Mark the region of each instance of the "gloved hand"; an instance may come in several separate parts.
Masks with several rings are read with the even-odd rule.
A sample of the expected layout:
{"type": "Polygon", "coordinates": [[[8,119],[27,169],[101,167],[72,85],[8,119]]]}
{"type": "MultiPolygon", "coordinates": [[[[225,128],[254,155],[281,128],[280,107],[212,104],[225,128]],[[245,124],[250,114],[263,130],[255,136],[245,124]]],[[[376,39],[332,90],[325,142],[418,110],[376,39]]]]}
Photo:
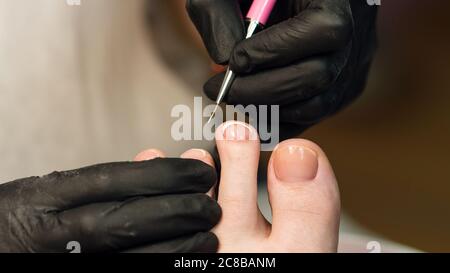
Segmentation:
{"type": "MultiPolygon", "coordinates": [[[[377,7],[368,5],[365,0],[281,0],[277,2],[266,29],[247,40],[243,41],[245,30],[243,18],[247,12],[252,1],[248,0],[187,0],[187,11],[200,33],[212,59],[219,64],[229,64],[232,70],[240,76],[235,81],[225,100],[230,104],[280,105],[281,137],[284,139],[295,135],[345,106],[360,94],[364,88],[376,45],[376,21],[377,7]]],[[[209,80],[204,87],[207,96],[215,101],[224,77],[223,72],[209,80]]]]}
{"type": "Polygon", "coordinates": [[[79,242],[82,252],[139,251],[162,252],[215,252],[218,244],[217,239],[209,230],[219,221],[221,210],[217,203],[205,194],[216,182],[216,174],[213,168],[199,161],[182,159],[156,159],[148,161],[103,164],[66,172],[55,172],[47,176],[27,178],[0,185],[0,252],[67,252],[66,245],[72,241],[79,242]]]}

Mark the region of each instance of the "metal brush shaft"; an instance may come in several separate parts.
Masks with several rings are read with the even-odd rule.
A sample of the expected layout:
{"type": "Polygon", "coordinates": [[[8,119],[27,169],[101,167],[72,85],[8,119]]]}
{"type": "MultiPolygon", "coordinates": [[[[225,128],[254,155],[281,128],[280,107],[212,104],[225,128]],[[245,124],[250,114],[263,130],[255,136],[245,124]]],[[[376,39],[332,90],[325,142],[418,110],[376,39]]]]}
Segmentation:
{"type": "MultiPolygon", "coordinates": [[[[220,104],[228,93],[236,77],[235,73],[229,68],[228,68],[223,82],[216,100],[216,106],[208,121],[208,123],[212,120],[220,104]]],[[[252,37],[259,25],[259,21],[252,20],[249,25],[246,37],[246,39],[252,37]]]]}

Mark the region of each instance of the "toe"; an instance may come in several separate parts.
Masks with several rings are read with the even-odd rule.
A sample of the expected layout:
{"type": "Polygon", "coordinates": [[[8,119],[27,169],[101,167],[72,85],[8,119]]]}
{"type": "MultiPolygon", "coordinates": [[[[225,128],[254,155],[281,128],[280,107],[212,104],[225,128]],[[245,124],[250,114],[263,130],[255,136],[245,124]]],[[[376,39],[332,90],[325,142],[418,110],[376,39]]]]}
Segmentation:
{"type": "Polygon", "coordinates": [[[340,207],[339,191],[333,170],[324,152],[315,144],[307,140],[293,139],[279,144],[272,154],[268,169],[268,187],[273,216],[272,231],[270,238],[286,251],[293,252],[331,252],[336,251],[338,238],[340,207]]]}
{"type": "Polygon", "coordinates": [[[149,149],[139,153],[134,159],[134,161],[144,161],[151,160],[157,158],[164,158],[165,156],[164,152],[161,151],[156,149],[149,149]]]}
{"type": "Polygon", "coordinates": [[[210,153],[202,149],[190,149],[182,154],[180,157],[184,159],[193,159],[201,161],[213,167],[215,166],[213,158],[210,153]]]}
{"type": "Polygon", "coordinates": [[[261,227],[262,217],[257,205],[257,173],[260,150],[258,134],[254,128],[244,123],[231,121],[224,124],[219,127],[216,132],[216,141],[221,163],[221,176],[218,195],[218,201],[222,208],[222,225],[221,227],[228,232],[237,231],[241,234],[246,231],[250,232],[254,232],[261,227]]]}

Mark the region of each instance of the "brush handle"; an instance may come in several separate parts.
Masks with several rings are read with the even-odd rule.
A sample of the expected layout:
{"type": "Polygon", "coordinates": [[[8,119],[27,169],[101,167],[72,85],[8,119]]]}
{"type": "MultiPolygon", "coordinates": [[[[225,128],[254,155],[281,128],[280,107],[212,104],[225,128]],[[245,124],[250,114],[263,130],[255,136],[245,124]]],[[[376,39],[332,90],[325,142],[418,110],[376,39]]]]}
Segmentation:
{"type": "Polygon", "coordinates": [[[260,24],[264,25],[266,24],[275,5],[277,0],[254,0],[252,5],[247,15],[247,18],[253,21],[257,21],[260,24]]]}

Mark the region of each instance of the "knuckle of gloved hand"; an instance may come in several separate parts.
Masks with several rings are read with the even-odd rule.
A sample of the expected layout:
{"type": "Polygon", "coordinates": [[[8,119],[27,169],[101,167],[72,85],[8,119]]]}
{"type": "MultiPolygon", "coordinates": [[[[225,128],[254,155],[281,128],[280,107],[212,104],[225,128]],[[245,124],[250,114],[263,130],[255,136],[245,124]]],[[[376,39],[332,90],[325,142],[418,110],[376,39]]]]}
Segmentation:
{"type": "MultiPolygon", "coordinates": [[[[87,172],[80,172],[77,170],[69,172],[64,172],[64,176],[76,176],[77,180],[89,180],[90,185],[95,192],[106,192],[111,189],[114,180],[119,178],[113,176],[118,175],[114,168],[120,165],[105,164],[105,165],[94,166],[90,168],[87,172]]],[[[123,166],[125,167],[125,164],[129,164],[124,162],[123,166]]],[[[124,170],[127,168],[123,168],[124,170]]]]}
{"type": "Polygon", "coordinates": [[[68,174],[67,176],[62,172],[55,171],[51,173],[40,177],[40,182],[41,180],[42,184],[55,184],[55,185],[59,182],[57,181],[61,181],[65,178],[70,176],[68,174]]]}
{"type": "Polygon", "coordinates": [[[104,191],[109,189],[112,181],[111,176],[111,171],[114,170],[114,166],[118,166],[111,164],[104,164],[100,165],[96,165],[88,167],[81,169],[72,170],[68,171],[56,171],[42,177],[42,180],[46,182],[46,184],[50,183],[56,185],[58,182],[65,181],[81,182],[85,180],[89,180],[90,186],[92,186],[93,191],[99,192],[100,191],[104,191]]]}
{"type": "Polygon", "coordinates": [[[26,178],[17,180],[7,183],[0,185],[0,200],[4,208],[12,209],[18,206],[30,206],[30,196],[35,193],[41,191],[42,186],[42,182],[40,177],[30,177],[26,178]]]}
{"type": "Polygon", "coordinates": [[[103,226],[99,223],[97,218],[96,216],[87,214],[85,215],[80,216],[79,220],[80,230],[81,235],[86,238],[94,238],[99,235],[99,230],[103,230],[103,226]]]}
{"type": "Polygon", "coordinates": [[[335,65],[331,62],[324,60],[318,60],[316,61],[311,63],[312,67],[311,72],[312,73],[311,78],[315,79],[313,87],[314,90],[321,90],[328,87],[333,84],[336,80],[338,75],[338,72],[335,65]]]}
{"type": "Polygon", "coordinates": [[[351,39],[353,32],[353,21],[351,17],[347,15],[337,14],[333,12],[327,12],[322,14],[318,14],[317,21],[320,22],[319,32],[327,36],[328,43],[335,48],[342,48],[346,46],[351,39]]]}

